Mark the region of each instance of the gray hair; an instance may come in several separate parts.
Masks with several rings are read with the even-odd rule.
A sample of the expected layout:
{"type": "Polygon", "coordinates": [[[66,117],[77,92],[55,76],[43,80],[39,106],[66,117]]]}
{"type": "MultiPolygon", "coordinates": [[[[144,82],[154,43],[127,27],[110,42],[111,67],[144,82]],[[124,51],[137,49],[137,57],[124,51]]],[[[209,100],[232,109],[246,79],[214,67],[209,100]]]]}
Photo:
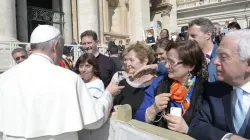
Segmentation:
{"type": "Polygon", "coordinates": [[[214,29],[213,23],[211,22],[212,21],[206,18],[200,17],[202,18],[197,18],[188,23],[189,28],[193,26],[194,25],[200,26],[201,31],[205,33],[208,32],[209,32],[213,33],[214,29]]]}
{"type": "Polygon", "coordinates": [[[216,25],[221,26],[218,22],[213,22],[213,25],[216,25]]]}
{"type": "Polygon", "coordinates": [[[25,58],[29,57],[28,56],[27,52],[24,48],[20,47],[15,49],[14,49],[11,54],[12,54],[12,57],[15,53],[20,52],[24,52],[25,54],[25,58]]]}
{"type": "Polygon", "coordinates": [[[227,34],[226,34],[225,38],[231,37],[232,38],[238,40],[237,49],[238,52],[241,60],[245,60],[250,59],[250,30],[248,29],[244,29],[242,30],[238,30],[230,32],[227,34]]]}
{"type": "Polygon", "coordinates": [[[62,36],[60,35],[56,37],[55,38],[45,42],[39,43],[31,43],[30,48],[31,46],[31,50],[47,50],[57,41],[59,41],[59,45],[61,45],[62,41],[61,42],[62,36]]]}

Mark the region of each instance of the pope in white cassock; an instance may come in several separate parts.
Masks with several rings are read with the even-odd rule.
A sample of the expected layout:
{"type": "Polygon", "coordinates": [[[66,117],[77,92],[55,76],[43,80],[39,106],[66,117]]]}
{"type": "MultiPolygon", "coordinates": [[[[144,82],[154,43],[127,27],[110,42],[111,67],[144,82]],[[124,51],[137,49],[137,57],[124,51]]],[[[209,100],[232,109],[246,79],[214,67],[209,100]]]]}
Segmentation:
{"type": "Polygon", "coordinates": [[[78,140],[78,136],[77,131],[84,129],[96,129],[102,126],[108,118],[112,106],[113,98],[122,87],[118,87],[112,84],[108,86],[103,96],[96,100],[89,93],[84,83],[80,77],[74,73],[66,69],[56,66],[61,61],[64,43],[60,31],[52,26],[46,25],[40,25],[32,32],[30,41],[31,43],[32,55],[25,61],[0,75],[0,139],[3,140],[78,140]]]}

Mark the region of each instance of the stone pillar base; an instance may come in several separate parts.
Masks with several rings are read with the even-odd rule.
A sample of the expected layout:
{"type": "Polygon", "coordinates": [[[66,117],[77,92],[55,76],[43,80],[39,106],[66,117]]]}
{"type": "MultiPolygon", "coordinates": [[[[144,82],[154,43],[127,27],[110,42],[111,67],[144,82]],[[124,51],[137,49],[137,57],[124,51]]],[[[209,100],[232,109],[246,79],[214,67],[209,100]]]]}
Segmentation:
{"type": "Polygon", "coordinates": [[[0,42],[20,42],[15,38],[3,36],[0,36],[0,42]]]}

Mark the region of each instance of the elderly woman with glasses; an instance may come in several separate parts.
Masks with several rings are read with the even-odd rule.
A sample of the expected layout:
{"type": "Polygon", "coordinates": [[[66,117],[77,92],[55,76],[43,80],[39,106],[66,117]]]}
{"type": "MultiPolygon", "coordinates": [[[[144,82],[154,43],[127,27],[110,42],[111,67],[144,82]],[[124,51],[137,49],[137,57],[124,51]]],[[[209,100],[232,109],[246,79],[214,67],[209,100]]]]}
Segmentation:
{"type": "Polygon", "coordinates": [[[136,119],[147,123],[151,123],[155,125],[175,131],[183,133],[187,133],[189,124],[192,119],[199,108],[203,99],[203,95],[204,85],[207,81],[208,75],[206,62],[204,56],[197,43],[188,39],[187,41],[173,42],[170,45],[167,49],[167,60],[166,67],[168,70],[168,76],[156,78],[151,85],[145,92],[144,100],[140,107],[136,113],[136,119]]]}

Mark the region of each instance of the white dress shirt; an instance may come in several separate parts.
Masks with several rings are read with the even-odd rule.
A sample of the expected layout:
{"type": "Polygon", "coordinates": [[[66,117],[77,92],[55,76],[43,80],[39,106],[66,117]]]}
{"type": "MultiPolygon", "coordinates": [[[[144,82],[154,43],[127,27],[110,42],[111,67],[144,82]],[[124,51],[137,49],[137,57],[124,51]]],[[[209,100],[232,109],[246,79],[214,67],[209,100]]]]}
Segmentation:
{"type": "Polygon", "coordinates": [[[241,88],[244,92],[243,97],[243,103],[244,111],[247,112],[248,112],[248,110],[250,106],[250,82],[248,82],[248,83],[241,87],[241,88]]]}
{"type": "MultiPolygon", "coordinates": [[[[245,112],[248,112],[250,105],[250,82],[247,83],[241,87],[240,87],[244,92],[243,97],[243,101],[242,99],[243,103],[243,107],[245,112]]],[[[225,135],[224,136],[222,139],[223,140],[229,140],[229,136],[233,134],[231,133],[229,133],[225,135]]],[[[232,96],[232,100],[230,101],[235,102],[237,97],[235,93],[233,92],[231,93],[234,93],[230,96],[232,96]]],[[[231,109],[232,109],[233,111],[234,107],[233,105],[231,109]]],[[[234,89],[236,88],[235,86],[234,89]]]]}

